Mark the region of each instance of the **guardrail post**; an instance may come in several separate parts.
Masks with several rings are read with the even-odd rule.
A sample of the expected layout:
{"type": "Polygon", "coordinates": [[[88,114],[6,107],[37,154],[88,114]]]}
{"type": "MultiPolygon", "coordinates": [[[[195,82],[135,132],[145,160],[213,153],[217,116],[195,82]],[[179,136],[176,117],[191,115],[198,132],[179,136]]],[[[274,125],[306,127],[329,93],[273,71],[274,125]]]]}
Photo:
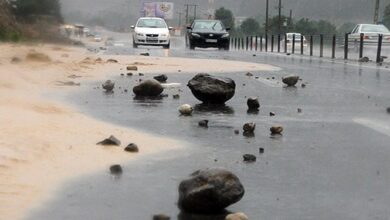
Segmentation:
{"type": "Polygon", "coordinates": [[[250,49],[252,52],[253,48],[253,36],[250,36],[250,49]]]}
{"type": "Polygon", "coordinates": [[[344,59],[347,60],[348,58],[348,35],[350,34],[346,33],[345,36],[344,42],[345,40],[344,45],[344,59]]]}
{"type": "Polygon", "coordinates": [[[379,34],[378,38],[378,42],[377,55],[376,62],[378,63],[382,63],[381,53],[382,45],[383,35],[381,34],[379,34]]]}
{"type": "Polygon", "coordinates": [[[314,42],[312,34],[310,37],[310,56],[313,56],[313,46],[314,42]]]}
{"type": "Polygon", "coordinates": [[[295,52],[295,34],[293,34],[292,45],[292,54],[296,53],[295,52]]]}
{"type": "Polygon", "coordinates": [[[268,52],[268,35],[265,35],[265,52],[268,52]]]}
{"type": "Polygon", "coordinates": [[[360,43],[359,54],[359,58],[362,58],[363,56],[364,41],[364,33],[361,33],[360,36],[360,43]]]}
{"type": "Polygon", "coordinates": [[[274,35],[272,35],[271,38],[271,52],[275,51],[274,50],[274,35]]]}
{"type": "Polygon", "coordinates": [[[277,49],[278,51],[276,52],[280,53],[280,46],[281,36],[282,35],[278,34],[278,40],[277,38],[278,42],[277,49]]]}
{"type": "Polygon", "coordinates": [[[323,49],[324,39],[323,34],[320,34],[320,57],[323,57],[323,49]]]}
{"type": "Polygon", "coordinates": [[[336,43],[336,36],[334,33],[332,41],[332,59],[335,59],[335,55],[336,43]]]}
{"type": "Polygon", "coordinates": [[[255,51],[258,51],[258,36],[255,36],[255,51]]]}
{"type": "Polygon", "coordinates": [[[304,53],[304,37],[302,34],[300,39],[301,41],[300,47],[301,45],[300,50],[301,55],[305,54],[304,53]]]}
{"type": "Polygon", "coordinates": [[[248,50],[249,38],[247,35],[246,38],[245,44],[246,46],[245,45],[246,50],[248,50]]]}
{"type": "Polygon", "coordinates": [[[260,36],[260,50],[262,53],[263,49],[263,36],[260,36]]]}
{"type": "Polygon", "coordinates": [[[234,41],[234,49],[237,50],[237,38],[235,36],[234,41]]]}
{"type": "Polygon", "coordinates": [[[287,34],[285,34],[284,39],[284,52],[287,53],[288,52],[287,48],[288,50],[287,45],[287,34]]]}

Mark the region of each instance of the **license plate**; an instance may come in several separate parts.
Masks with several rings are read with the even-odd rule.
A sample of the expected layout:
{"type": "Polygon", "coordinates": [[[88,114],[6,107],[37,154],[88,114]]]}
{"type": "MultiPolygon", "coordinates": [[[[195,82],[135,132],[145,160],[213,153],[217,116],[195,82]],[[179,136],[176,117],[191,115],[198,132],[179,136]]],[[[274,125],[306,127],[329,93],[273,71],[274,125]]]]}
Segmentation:
{"type": "Polygon", "coordinates": [[[206,42],[209,43],[217,43],[217,39],[206,39],[206,42]]]}
{"type": "Polygon", "coordinates": [[[158,39],[159,38],[151,37],[147,37],[146,40],[151,41],[157,41],[158,39]]]}

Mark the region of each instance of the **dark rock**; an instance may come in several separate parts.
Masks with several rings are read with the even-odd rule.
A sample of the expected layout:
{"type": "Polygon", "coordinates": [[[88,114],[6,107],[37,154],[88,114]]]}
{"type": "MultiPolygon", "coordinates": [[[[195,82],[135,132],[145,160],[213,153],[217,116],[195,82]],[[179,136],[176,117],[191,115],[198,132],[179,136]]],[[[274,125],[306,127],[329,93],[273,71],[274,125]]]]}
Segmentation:
{"type": "Polygon", "coordinates": [[[120,140],[115,137],[116,136],[111,135],[110,137],[105,139],[102,141],[97,143],[97,145],[111,145],[120,146],[121,143],[120,140]]]}
{"type": "Polygon", "coordinates": [[[234,132],[237,136],[239,134],[239,130],[237,128],[235,131],[234,129],[234,132]]]}
{"type": "Polygon", "coordinates": [[[144,73],[140,73],[137,75],[141,76],[144,76],[144,73]]]}
{"type": "Polygon", "coordinates": [[[272,117],[276,115],[275,114],[274,112],[270,112],[270,116],[272,117]]]}
{"type": "Polygon", "coordinates": [[[281,134],[283,131],[283,127],[281,126],[274,126],[270,128],[271,134],[275,135],[276,134],[281,134]]]}
{"type": "Polygon", "coordinates": [[[133,143],[131,143],[126,147],[124,149],[125,151],[134,153],[139,152],[139,149],[137,145],[133,143]]]}
{"type": "Polygon", "coordinates": [[[263,154],[265,150],[263,149],[265,148],[259,148],[259,153],[262,154],[263,154]]]}
{"type": "Polygon", "coordinates": [[[256,110],[259,109],[260,105],[260,104],[257,97],[251,97],[247,99],[247,103],[248,109],[256,110]]]}
{"type": "Polygon", "coordinates": [[[110,173],[116,175],[122,174],[123,171],[121,165],[117,164],[110,166],[110,173]]]}
{"type": "Polygon", "coordinates": [[[13,62],[13,64],[22,62],[22,59],[18,57],[12,57],[11,62],[12,64],[13,62]]]}
{"type": "Polygon", "coordinates": [[[137,71],[138,69],[138,67],[136,66],[128,66],[125,68],[129,71],[137,71]]]}
{"type": "Polygon", "coordinates": [[[146,80],[133,88],[133,92],[134,92],[136,96],[148,96],[153,97],[158,96],[162,93],[164,89],[161,84],[157,81],[153,79],[151,80],[146,80]]]}
{"type": "Polygon", "coordinates": [[[290,56],[292,54],[290,53],[286,53],[287,56],[290,56]]]}
{"type": "Polygon", "coordinates": [[[173,97],[173,99],[179,99],[180,97],[180,95],[178,94],[174,94],[173,97]]]}
{"type": "Polygon", "coordinates": [[[140,53],[141,56],[150,56],[150,54],[146,52],[147,53],[140,53]]]}
{"type": "Polygon", "coordinates": [[[234,96],[235,92],[235,87],[236,87],[235,83],[232,79],[223,77],[212,76],[208,74],[198,74],[188,82],[188,86],[191,90],[194,96],[198,99],[204,103],[211,104],[223,104],[234,96]]]}
{"type": "Polygon", "coordinates": [[[106,90],[108,92],[112,91],[114,89],[115,83],[110,80],[107,80],[103,85],[102,83],[102,88],[106,90]]]}
{"type": "Polygon", "coordinates": [[[171,219],[170,216],[168,216],[164,214],[157,214],[159,215],[154,215],[153,218],[153,220],[170,220],[171,219]]]}
{"type": "Polygon", "coordinates": [[[389,113],[390,115],[390,107],[387,108],[387,113],[389,113]]]}
{"type": "Polygon", "coordinates": [[[210,121],[206,120],[202,120],[198,122],[198,125],[201,127],[206,127],[207,129],[208,125],[208,122],[210,121]]]}
{"type": "Polygon", "coordinates": [[[305,82],[304,84],[303,82],[301,85],[302,88],[305,88],[306,86],[305,82]]]}
{"type": "Polygon", "coordinates": [[[216,213],[223,210],[230,205],[236,203],[244,196],[245,190],[238,177],[229,171],[222,169],[205,169],[203,170],[199,170],[195,172],[187,179],[182,181],[179,186],[179,196],[178,207],[184,211],[192,213],[216,213]]]}
{"type": "Polygon", "coordinates": [[[244,133],[251,134],[249,133],[254,133],[254,132],[256,125],[255,123],[245,123],[243,127],[244,133]]]}
{"type": "Polygon", "coordinates": [[[255,162],[256,160],[256,156],[251,154],[244,154],[243,157],[243,161],[246,162],[255,162]]]}
{"type": "Polygon", "coordinates": [[[302,113],[302,109],[300,108],[298,108],[297,111],[298,113],[302,113]]]}
{"type": "Polygon", "coordinates": [[[124,92],[127,93],[129,91],[126,89],[124,89],[124,92]]]}
{"type": "Polygon", "coordinates": [[[127,76],[133,76],[133,73],[129,72],[128,74],[127,72],[127,76]]]}
{"type": "Polygon", "coordinates": [[[124,73],[119,74],[122,76],[124,76],[124,73]]]}
{"type": "Polygon", "coordinates": [[[153,77],[154,79],[162,83],[167,81],[168,77],[166,76],[168,75],[163,74],[153,77]]]}
{"type": "Polygon", "coordinates": [[[299,76],[293,75],[290,75],[286,76],[282,78],[282,82],[286,84],[288,86],[295,86],[299,79],[299,76]]]}
{"type": "Polygon", "coordinates": [[[252,77],[254,75],[250,72],[248,72],[247,71],[246,76],[252,77]]]}
{"type": "Polygon", "coordinates": [[[276,78],[274,76],[270,78],[274,80],[276,78]]]}
{"type": "Polygon", "coordinates": [[[254,57],[256,57],[256,54],[251,55],[254,57]]]}
{"type": "Polygon", "coordinates": [[[360,57],[358,61],[361,62],[369,62],[370,61],[368,57],[362,57],[361,59],[360,57]]]}
{"type": "Polygon", "coordinates": [[[118,63],[118,60],[114,59],[109,59],[105,62],[110,63],[118,63]]]}

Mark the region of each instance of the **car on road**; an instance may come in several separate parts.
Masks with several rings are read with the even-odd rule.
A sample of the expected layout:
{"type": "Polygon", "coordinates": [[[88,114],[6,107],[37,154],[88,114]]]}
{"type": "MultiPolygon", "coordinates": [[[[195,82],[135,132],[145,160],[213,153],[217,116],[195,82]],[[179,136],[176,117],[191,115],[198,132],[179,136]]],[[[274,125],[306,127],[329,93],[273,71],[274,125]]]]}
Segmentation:
{"type": "Polygon", "coordinates": [[[100,42],[104,39],[99,35],[95,35],[94,37],[94,41],[96,42],[100,42]]]}
{"type": "Polygon", "coordinates": [[[300,33],[286,33],[286,39],[282,40],[282,43],[280,44],[284,45],[285,44],[285,40],[287,40],[287,46],[288,48],[292,48],[294,39],[293,39],[295,35],[295,40],[294,47],[297,49],[301,47],[301,39],[303,36],[303,47],[307,47],[307,41],[305,37],[300,33]]]}
{"type": "Polygon", "coordinates": [[[167,49],[170,48],[170,31],[172,28],[167,25],[164,19],[156,17],[142,17],[138,19],[138,20],[135,26],[130,26],[134,30],[133,35],[133,47],[136,48],[140,45],[158,46],[162,46],[167,49]]]}
{"type": "Polygon", "coordinates": [[[357,24],[351,32],[348,37],[348,41],[353,43],[352,46],[356,46],[359,44],[360,40],[360,35],[363,34],[364,43],[373,44],[377,45],[378,41],[379,34],[383,35],[383,43],[386,44],[390,44],[390,33],[389,29],[385,26],[381,24],[357,24]]]}
{"type": "Polygon", "coordinates": [[[230,36],[229,32],[230,28],[226,28],[220,20],[195,20],[191,25],[187,27],[187,32],[186,41],[187,47],[192,50],[196,47],[205,48],[212,47],[216,47],[220,49],[229,50],[230,36]]]}

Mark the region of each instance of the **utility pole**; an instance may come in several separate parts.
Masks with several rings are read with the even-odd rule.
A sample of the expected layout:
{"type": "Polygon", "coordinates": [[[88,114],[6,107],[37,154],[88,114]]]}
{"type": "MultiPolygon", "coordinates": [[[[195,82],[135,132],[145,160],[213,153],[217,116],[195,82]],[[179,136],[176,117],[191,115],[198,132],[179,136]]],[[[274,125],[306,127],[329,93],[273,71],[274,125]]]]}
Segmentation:
{"type": "Polygon", "coordinates": [[[376,1],[375,4],[374,20],[374,24],[377,24],[379,19],[379,6],[380,0],[374,0],[376,1]]]}
{"type": "Polygon", "coordinates": [[[186,10],[186,16],[185,14],[186,20],[186,26],[188,23],[188,17],[189,9],[189,5],[187,4],[185,4],[186,10]]]}
{"type": "Polygon", "coordinates": [[[268,26],[269,12],[269,0],[266,0],[266,14],[265,29],[265,35],[268,35],[268,26]]]}
{"type": "Polygon", "coordinates": [[[279,0],[278,13],[278,21],[279,19],[278,24],[278,31],[280,35],[281,32],[281,22],[282,24],[281,17],[282,2],[283,1],[279,0]]]}
{"type": "Polygon", "coordinates": [[[182,15],[184,13],[180,12],[177,12],[177,13],[179,16],[178,26],[181,27],[182,15]]]}
{"type": "Polygon", "coordinates": [[[196,19],[197,13],[197,5],[193,5],[194,7],[194,21],[196,19]]]}
{"type": "Polygon", "coordinates": [[[290,9],[289,22],[288,26],[289,26],[290,29],[292,25],[292,9],[290,9]]]}
{"type": "Polygon", "coordinates": [[[189,22],[189,16],[188,18],[189,14],[189,7],[192,6],[194,7],[194,19],[196,18],[197,6],[199,5],[191,4],[185,4],[186,10],[186,24],[190,23],[189,22]]]}

